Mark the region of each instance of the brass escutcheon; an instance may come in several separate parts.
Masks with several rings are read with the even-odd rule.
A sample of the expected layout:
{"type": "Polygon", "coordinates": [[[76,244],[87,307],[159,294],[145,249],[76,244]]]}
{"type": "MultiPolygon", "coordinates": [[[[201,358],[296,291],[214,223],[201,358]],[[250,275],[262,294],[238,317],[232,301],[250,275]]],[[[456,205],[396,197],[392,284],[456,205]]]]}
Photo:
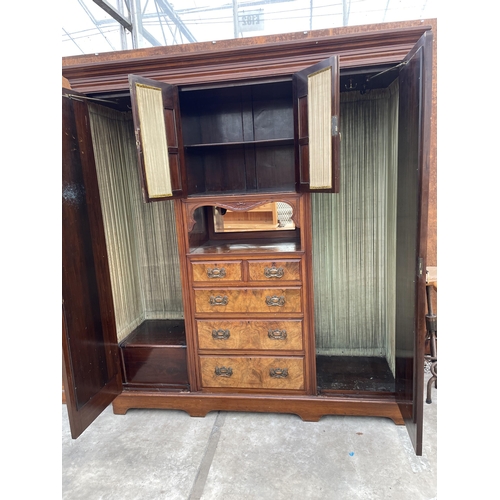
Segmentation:
{"type": "Polygon", "coordinates": [[[221,366],[223,367],[217,367],[215,368],[215,372],[216,376],[225,377],[231,377],[233,373],[232,368],[230,367],[225,367],[221,366]]]}
{"type": "Polygon", "coordinates": [[[226,276],[226,272],[225,268],[216,268],[210,269],[211,268],[207,269],[207,275],[209,279],[212,279],[223,278],[226,276]]]}
{"type": "Polygon", "coordinates": [[[228,297],[226,296],[210,296],[209,303],[213,306],[224,306],[228,304],[228,297]]]}
{"type": "Polygon", "coordinates": [[[280,329],[273,330],[269,329],[271,330],[268,330],[268,337],[273,340],[286,340],[287,336],[286,330],[278,330],[280,329]]]}
{"type": "Polygon", "coordinates": [[[274,264],[271,268],[266,267],[264,270],[264,273],[267,278],[282,278],[284,275],[284,269],[281,267],[277,268],[274,264]]]}
{"type": "Polygon", "coordinates": [[[217,340],[227,340],[230,336],[230,330],[220,329],[213,329],[212,332],[212,337],[217,340]]]}
{"type": "Polygon", "coordinates": [[[269,373],[271,378],[284,378],[288,377],[288,369],[286,368],[271,368],[269,373]]]}
{"type": "Polygon", "coordinates": [[[265,301],[267,306],[278,306],[280,307],[285,305],[285,297],[283,296],[267,296],[265,301]]]}

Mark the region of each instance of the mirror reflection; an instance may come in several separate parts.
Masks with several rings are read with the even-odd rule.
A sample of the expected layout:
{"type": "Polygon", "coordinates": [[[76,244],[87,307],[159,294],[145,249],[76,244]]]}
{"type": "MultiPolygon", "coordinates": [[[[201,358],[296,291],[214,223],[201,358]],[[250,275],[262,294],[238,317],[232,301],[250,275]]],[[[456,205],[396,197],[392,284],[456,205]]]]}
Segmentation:
{"type": "Polygon", "coordinates": [[[295,225],[292,219],[292,208],[289,204],[282,202],[272,202],[260,206],[251,210],[242,212],[229,210],[219,207],[214,207],[214,222],[215,232],[221,233],[232,232],[261,231],[295,230],[295,225]]]}

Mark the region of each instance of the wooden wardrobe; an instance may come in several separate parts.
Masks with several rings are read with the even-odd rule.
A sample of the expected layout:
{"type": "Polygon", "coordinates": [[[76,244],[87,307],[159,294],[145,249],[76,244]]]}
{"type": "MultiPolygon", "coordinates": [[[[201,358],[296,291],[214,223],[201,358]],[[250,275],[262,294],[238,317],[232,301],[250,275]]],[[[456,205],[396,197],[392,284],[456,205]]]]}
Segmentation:
{"type": "Polygon", "coordinates": [[[199,417],[216,410],[291,413],[313,422],[325,415],[365,415],[387,417],[407,427],[417,454],[422,454],[423,385],[429,195],[429,169],[435,156],[433,63],[435,20],[366,26],[63,58],[63,67],[63,271],[63,380],[73,438],[77,438],[110,402],[118,415],[132,408],[180,409],[199,417]]]}

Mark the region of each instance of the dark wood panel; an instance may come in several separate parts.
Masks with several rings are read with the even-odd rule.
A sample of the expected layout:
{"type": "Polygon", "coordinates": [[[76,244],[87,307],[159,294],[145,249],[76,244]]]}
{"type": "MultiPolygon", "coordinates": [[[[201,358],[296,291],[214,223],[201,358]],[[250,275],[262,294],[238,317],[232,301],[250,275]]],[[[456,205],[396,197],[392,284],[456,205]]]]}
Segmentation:
{"type": "Polygon", "coordinates": [[[122,347],[154,346],[158,347],[163,346],[186,346],[186,338],[184,320],[146,320],[140,325],[123,340],[120,345],[122,347]]]}
{"type": "Polygon", "coordinates": [[[279,146],[273,147],[255,146],[255,152],[257,191],[290,191],[295,190],[295,176],[294,145],[288,146],[279,146]]]}
{"type": "Polygon", "coordinates": [[[257,174],[257,168],[256,149],[254,144],[249,144],[244,146],[244,150],[245,172],[244,171],[245,178],[246,192],[253,192],[257,190],[258,183],[257,174]]]}
{"type": "Polygon", "coordinates": [[[423,384],[425,325],[425,285],[429,167],[432,42],[432,35],[428,34],[422,38],[408,57],[406,64],[400,74],[398,165],[397,241],[396,276],[396,392],[401,411],[417,455],[422,454],[423,420],[423,384]]]}
{"type": "Polygon", "coordinates": [[[125,345],[122,349],[122,353],[125,377],[125,386],[138,385],[146,385],[189,389],[187,367],[187,351],[186,346],[156,346],[152,347],[144,346],[129,346],[125,345]]]}
{"type": "Polygon", "coordinates": [[[186,145],[235,142],[241,142],[245,140],[253,140],[253,126],[251,92],[251,87],[230,87],[222,89],[213,89],[182,92],[180,96],[182,123],[183,133],[186,145]]]}
{"type": "Polygon", "coordinates": [[[397,396],[403,416],[409,424],[412,440],[415,439],[415,409],[413,403],[415,391],[414,382],[414,373],[416,366],[415,338],[417,334],[416,329],[416,289],[415,284],[417,276],[418,254],[417,237],[418,215],[418,157],[420,98],[420,90],[418,84],[421,68],[421,54],[418,55],[400,76],[400,118],[398,165],[397,247],[396,272],[396,383],[397,396]]]}
{"type": "MultiPolygon", "coordinates": [[[[208,219],[212,217],[212,207],[201,206],[194,210],[192,214],[194,224],[188,235],[188,248],[198,248],[203,246],[207,242],[209,237],[208,230],[208,219]]],[[[185,224],[189,223],[186,219],[185,224]]]]}
{"type": "Polygon", "coordinates": [[[165,388],[189,389],[188,381],[186,335],[183,320],[146,320],[138,327],[120,344],[125,377],[125,386],[157,386],[165,388]]]}
{"type": "Polygon", "coordinates": [[[286,191],[295,189],[295,172],[293,150],[293,105],[291,81],[265,84],[184,91],[180,96],[183,131],[187,153],[189,194],[243,193],[270,190],[286,191]]]}
{"type": "MultiPolygon", "coordinates": [[[[202,157],[205,181],[205,193],[210,194],[238,192],[246,192],[247,188],[245,180],[246,161],[244,149],[240,147],[222,147],[205,151],[202,157]]],[[[190,185],[194,182],[190,180],[190,185]]]]}
{"type": "Polygon", "coordinates": [[[190,149],[186,149],[184,157],[185,159],[185,165],[188,189],[188,193],[191,195],[201,194],[206,192],[204,161],[204,156],[202,151],[190,149]]]}
{"type": "Polygon", "coordinates": [[[62,146],[62,277],[63,313],[63,376],[72,437],[77,438],[121,390],[121,382],[114,313],[104,231],[91,138],[89,119],[86,103],[78,100],[78,95],[63,89],[62,107],[63,113],[62,146]]]}
{"type": "Polygon", "coordinates": [[[214,145],[209,148],[189,148],[186,155],[189,194],[210,194],[249,193],[275,191],[288,192],[295,190],[295,176],[294,153],[293,145],[228,144],[219,146],[214,145]]]}
{"type": "Polygon", "coordinates": [[[272,84],[267,84],[255,85],[252,89],[252,102],[255,137],[256,141],[272,139],[293,138],[293,108],[292,81],[286,82],[279,82],[272,84]]]}
{"type": "MultiPolygon", "coordinates": [[[[63,199],[62,222],[63,237],[62,241],[63,273],[63,303],[65,323],[70,334],[68,341],[70,351],[78,354],[72,362],[75,386],[79,390],[75,393],[78,410],[88,402],[95,392],[95,387],[102,387],[108,380],[105,352],[100,349],[96,349],[96,345],[104,342],[104,333],[101,319],[101,309],[92,242],[92,235],[86,198],[86,189],[76,141],[71,139],[63,144],[63,199]],[[94,342],[86,343],[88,331],[91,332],[94,342]],[[89,372],[87,367],[90,362],[96,369],[89,372]]],[[[63,138],[77,137],[76,127],[66,130],[63,138]]],[[[66,117],[62,119],[75,122],[74,116],[66,117]]],[[[62,102],[69,102],[66,98],[62,102]]]]}

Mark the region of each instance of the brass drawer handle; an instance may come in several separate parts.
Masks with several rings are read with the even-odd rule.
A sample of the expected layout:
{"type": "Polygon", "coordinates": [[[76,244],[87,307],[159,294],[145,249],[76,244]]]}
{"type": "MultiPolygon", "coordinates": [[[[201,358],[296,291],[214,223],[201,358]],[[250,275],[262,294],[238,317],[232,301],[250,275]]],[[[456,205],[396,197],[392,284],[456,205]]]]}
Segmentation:
{"type": "Polygon", "coordinates": [[[212,335],[213,339],[220,340],[227,340],[230,336],[230,330],[218,329],[219,330],[213,329],[212,331],[212,335]]]}
{"type": "Polygon", "coordinates": [[[215,375],[218,376],[223,377],[227,377],[227,378],[232,376],[233,372],[231,367],[226,367],[220,366],[222,367],[216,367],[215,370],[215,375]]]}
{"type": "Polygon", "coordinates": [[[215,306],[224,306],[228,304],[228,298],[227,296],[223,296],[217,295],[219,296],[210,296],[209,303],[210,301],[210,305],[215,306]]]}
{"type": "Polygon", "coordinates": [[[286,330],[281,330],[278,329],[274,330],[268,330],[268,337],[273,340],[286,340],[287,336],[286,330]]]}
{"type": "Polygon", "coordinates": [[[209,279],[212,279],[223,278],[226,276],[226,272],[225,268],[216,268],[218,267],[211,269],[207,269],[207,275],[209,279]]]}
{"type": "Polygon", "coordinates": [[[288,369],[286,368],[271,368],[269,373],[271,378],[284,378],[288,377],[288,369]]]}
{"type": "Polygon", "coordinates": [[[271,268],[266,267],[264,270],[264,274],[266,278],[282,278],[284,275],[284,269],[281,267],[277,268],[274,264],[271,268]]]}
{"type": "Polygon", "coordinates": [[[281,307],[285,305],[285,301],[286,301],[284,296],[267,296],[265,301],[267,306],[277,306],[281,307]]]}

